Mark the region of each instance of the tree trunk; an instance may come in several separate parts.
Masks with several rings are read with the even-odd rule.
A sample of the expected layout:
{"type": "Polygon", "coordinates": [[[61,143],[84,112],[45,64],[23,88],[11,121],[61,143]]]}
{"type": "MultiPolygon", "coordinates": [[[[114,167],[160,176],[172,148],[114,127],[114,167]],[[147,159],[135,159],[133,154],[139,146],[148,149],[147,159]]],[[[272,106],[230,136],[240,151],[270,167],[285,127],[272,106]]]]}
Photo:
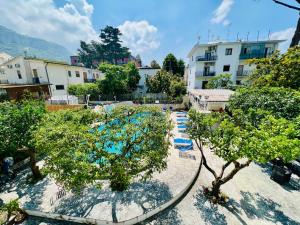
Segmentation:
{"type": "Polygon", "coordinates": [[[32,171],[33,177],[36,179],[38,179],[42,177],[41,173],[38,166],[36,164],[36,154],[34,150],[29,150],[28,152],[30,159],[30,167],[32,171]]]}
{"type": "Polygon", "coordinates": [[[290,45],[290,47],[293,47],[298,45],[300,40],[300,15],[299,17],[296,29],[294,35],[292,39],[292,41],[290,45]]]}
{"type": "Polygon", "coordinates": [[[242,164],[241,164],[238,162],[233,162],[235,166],[233,170],[226,176],[223,178],[222,179],[223,173],[225,169],[230,163],[226,163],[223,167],[221,174],[221,176],[217,177],[212,183],[212,188],[211,195],[212,195],[218,199],[219,198],[220,190],[221,185],[222,185],[226,183],[230,180],[242,169],[248,166],[251,162],[251,160],[248,160],[246,163],[242,164]]]}
{"type": "Polygon", "coordinates": [[[36,164],[36,155],[35,150],[30,149],[26,147],[23,148],[18,150],[24,152],[28,154],[30,159],[30,167],[34,178],[36,179],[40,179],[42,176],[41,172],[40,172],[39,168],[36,164]]]}

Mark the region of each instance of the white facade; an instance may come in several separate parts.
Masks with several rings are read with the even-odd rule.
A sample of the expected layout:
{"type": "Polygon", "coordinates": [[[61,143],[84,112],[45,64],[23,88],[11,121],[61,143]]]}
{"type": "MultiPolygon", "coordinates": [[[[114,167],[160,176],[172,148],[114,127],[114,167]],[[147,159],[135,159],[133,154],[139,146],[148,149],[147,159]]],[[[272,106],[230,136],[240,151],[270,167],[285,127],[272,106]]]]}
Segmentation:
{"type": "Polygon", "coordinates": [[[231,74],[231,76],[233,83],[238,85],[242,83],[255,67],[247,63],[247,60],[253,58],[263,58],[267,57],[275,51],[278,47],[279,40],[271,40],[269,41],[247,42],[238,41],[240,42],[223,42],[204,44],[196,44],[188,55],[189,60],[189,64],[187,68],[187,73],[188,77],[187,81],[188,85],[188,90],[195,89],[200,89],[204,88],[208,81],[213,77],[217,75],[226,73],[231,74]]]}
{"type": "Polygon", "coordinates": [[[139,93],[146,93],[147,91],[147,87],[146,82],[147,78],[155,75],[161,69],[155,69],[148,67],[143,67],[139,68],[139,73],[140,77],[141,77],[137,86],[137,88],[136,92],[139,93]]]}
{"type": "Polygon", "coordinates": [[[77,66],[72,66],[66,63],[52,61],[33,58],[25,58],[21,56],[12,59],[4,63],[0,66],[4,73],[0,73],[0,83],[17,84],[50,84],[50,96],[60,96],[67,95],[67,90],[69,85],[82,83],[97,79],[103,79],[104,74],[98,70],[77,66]]]}
{"type": "Polygon", "coordinates": [[[0,65],[13,58],[12,56],[4,52],[0,52],[0,65]]]}

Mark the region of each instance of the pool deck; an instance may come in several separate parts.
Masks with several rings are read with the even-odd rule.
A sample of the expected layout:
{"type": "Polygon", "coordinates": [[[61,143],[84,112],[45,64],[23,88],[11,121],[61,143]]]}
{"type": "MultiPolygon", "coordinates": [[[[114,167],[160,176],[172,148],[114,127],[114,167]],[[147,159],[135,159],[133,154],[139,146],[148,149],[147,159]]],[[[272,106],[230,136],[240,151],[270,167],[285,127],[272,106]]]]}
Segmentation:
{"type": "MultiPolygon", "coordinates": [[[[78,195],[68,192],[60,198],[56,198],[59,188],[51,178],[47,177],[40,181],[34,185],[27,184],[25,179],[30,170],[26,170],[19,174],[17,178],[12,183],[8,184],[4,192],[0,193],[0,198],[5,202],[19,197],[22,208],[57,213],[73,216],[86,217],[90,218],[117,222],[127,220],[150,211],[168,201],[183,190],[191,180],[195,174],[200,162],[200,153],[196,150],[192,150],[184,154],[180,154],[178,150],[172,145],[169,150],[169,155],[167,161],[168,166],[166,170],[160,173],[155,173],[152,179],[144,183],[136,181],[130,186],[128,190],[121,193],[111,191],[108,183],[104,183],[103,189],[100,190],[93,187],[86,188],[78,195]]],[[[175,137],[182,137],[182,134],[177,131],[176,114],[172,112],[171,117],[174,123],[174,128],[171,134],[175,137]]]]}

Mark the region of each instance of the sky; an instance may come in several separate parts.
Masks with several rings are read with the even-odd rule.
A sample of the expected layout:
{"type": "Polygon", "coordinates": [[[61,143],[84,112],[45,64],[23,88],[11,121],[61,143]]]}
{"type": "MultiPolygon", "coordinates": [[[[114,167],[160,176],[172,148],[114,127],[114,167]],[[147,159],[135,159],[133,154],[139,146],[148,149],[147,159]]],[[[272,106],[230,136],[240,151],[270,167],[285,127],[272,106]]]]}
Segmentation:
{"type": "MultiPolygon", "coordinates": [[[[63,45],[73,53],[78,49],[80,40],[88,41],[97,40],[101,29],[108,25],[118,27],[122,33],[122,45],[129,47],[133,55],[140,55],[145,66],[155,59],[160,63],[168,53],[172,53],[178,58],[186,59],[187,54],[197,42],[204,43],[215,41],[223,41],[227,40],[234,41],[238,39],[247,40],[284,39],[289,40],[279,45],[282,51],[286,50],[292,37],[299,16],[296,11],[276,4],[271,0],[0,0],[0,24],[23,34],[43,39],[63,45]]],[[[296,5],[296,0],[281,0],[296,5]]]]}

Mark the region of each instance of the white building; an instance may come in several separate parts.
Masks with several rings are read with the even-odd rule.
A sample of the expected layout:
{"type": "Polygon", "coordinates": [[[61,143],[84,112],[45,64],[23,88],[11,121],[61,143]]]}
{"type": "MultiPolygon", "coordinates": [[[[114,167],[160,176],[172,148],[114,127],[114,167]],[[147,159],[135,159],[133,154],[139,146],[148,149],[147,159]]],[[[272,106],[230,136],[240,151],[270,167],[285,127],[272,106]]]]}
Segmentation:
{"type": "Polygon", "coordinates": [[[195,89],[205,89],[206,85],[211,78],[219,74],[226,73],[232,74],[232,82],[238,85],[242,83],[243,81],[255,67],[248,64],[246,60],[254,58],[264,58],[269,56],[278,48],[278,44],[283,40],[270,40],[266,41],[261,41],[247,42],[243,41],[231,42],[222,42],[203,44],[196,44],[188,54],[189,61],[188,70],[188,90],[195,89]]]}
{"type": "Polygon", "coordinates": [[[147,91],[147,87],[146,82],[147,78],[148,78],[152,76],[156,75],[157,72],[161,70],[162,69],[156,69],[149,67],[140,67],[139,69],[139,73],[140,77],[141,77],[137,86],[136,94],[137,93],[146,93],[147,91]]]}
{"type": "Polygon", "coordinates": [[[9,60],[13,58],[12,56],[4,52],[0,52],[0,65],[9,60]]]}
{"type": "Polygon", "coordinates": [[[0,84],[29,85],[27,84],[37,85],[48,84],[50,88],[49,87],[49,92],[50,96],[62,96],[67,95],[67,90],[69,85],[73,84],[77,84],[81,83],[88,82],[98,79],[101,79],[105,76],[98,70],[77,66],[73,66],[66,63],[42,59],[34,58],[25,58],[22,56],[18,56],[4,63],[0,67],[2,73],[0,73],[0,84]]]}

